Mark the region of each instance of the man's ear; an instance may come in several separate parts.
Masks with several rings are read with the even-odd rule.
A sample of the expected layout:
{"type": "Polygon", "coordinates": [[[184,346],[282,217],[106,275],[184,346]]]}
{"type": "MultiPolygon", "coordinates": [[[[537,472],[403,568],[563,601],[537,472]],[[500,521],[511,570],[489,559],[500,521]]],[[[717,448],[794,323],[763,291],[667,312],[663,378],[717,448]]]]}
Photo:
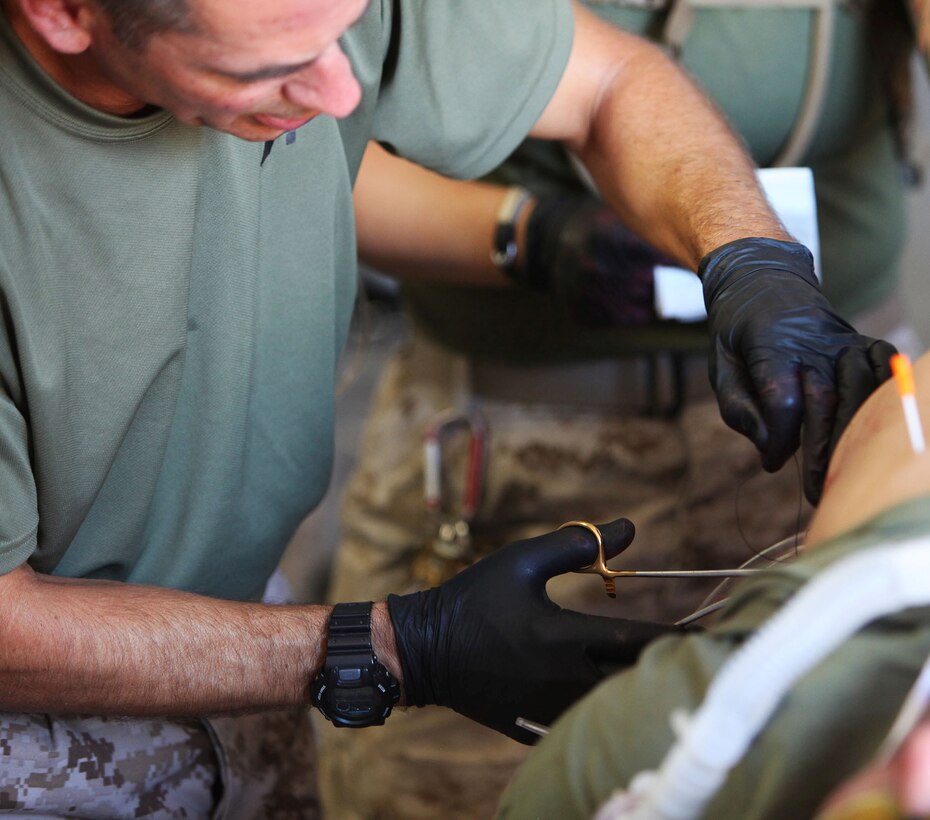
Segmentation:
{"type": "Polygon", "coordinates": [[[94,18],[100,11],[87,0],[18,0],[23,14],[33,28],[47,43],[53,50],[67,54],[80,54],[88,48],[92,39],[91,32],[94,18]]]}

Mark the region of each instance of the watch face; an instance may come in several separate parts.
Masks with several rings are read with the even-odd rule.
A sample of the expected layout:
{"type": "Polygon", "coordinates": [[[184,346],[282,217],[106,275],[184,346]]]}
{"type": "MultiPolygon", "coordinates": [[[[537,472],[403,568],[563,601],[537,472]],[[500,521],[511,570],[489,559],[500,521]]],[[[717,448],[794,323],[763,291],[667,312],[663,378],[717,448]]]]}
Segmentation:
{"type": "Polygon", "coordinates": [[[399,684],[376,659],[370,668],[355,666],[334,667],[324,670],[314,682],[311,688],[312,701],[328,719],[338,726],[353,727],[363,727],[383,724],[399,698],[399,684]]]}

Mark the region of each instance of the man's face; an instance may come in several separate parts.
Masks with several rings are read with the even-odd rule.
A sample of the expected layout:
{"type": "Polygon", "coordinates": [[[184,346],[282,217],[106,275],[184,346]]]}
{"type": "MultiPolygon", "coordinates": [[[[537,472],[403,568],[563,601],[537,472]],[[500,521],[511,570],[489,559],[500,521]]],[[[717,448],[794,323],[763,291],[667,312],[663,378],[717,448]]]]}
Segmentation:
{"type": "Polygon", "coordinates": [[[179,120],[192,125],[207,126],[249,140],[268,140],[294,129],[320,113],[343,118],[358,105],[362,91],[337,40],[364,13],[367,0],[209,0],[188,0],[198,32],[161,31],[154,34],[141,54],[116,40],[105,17],[94,25],[90,55],[100,71],[124,96],[169,110],[179,120]]]}

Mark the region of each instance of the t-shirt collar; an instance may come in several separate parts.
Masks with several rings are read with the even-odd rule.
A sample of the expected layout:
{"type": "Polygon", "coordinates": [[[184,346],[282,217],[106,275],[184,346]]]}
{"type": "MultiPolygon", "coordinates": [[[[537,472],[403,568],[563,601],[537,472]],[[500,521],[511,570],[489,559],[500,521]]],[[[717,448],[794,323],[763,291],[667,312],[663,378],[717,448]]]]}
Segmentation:
{"type": "Polygon", "coordinates": [[[125,118],[100,111],[78,100],[56,83],[33,58],[13,30],[4,13],[0,10],[0,84],[10,90],[22,104],[50,123],[84,137],[105,141],[122,141],[139,139],[160,131],[173,120],[172,115],[162,110],[137,118],[125,118]]]}

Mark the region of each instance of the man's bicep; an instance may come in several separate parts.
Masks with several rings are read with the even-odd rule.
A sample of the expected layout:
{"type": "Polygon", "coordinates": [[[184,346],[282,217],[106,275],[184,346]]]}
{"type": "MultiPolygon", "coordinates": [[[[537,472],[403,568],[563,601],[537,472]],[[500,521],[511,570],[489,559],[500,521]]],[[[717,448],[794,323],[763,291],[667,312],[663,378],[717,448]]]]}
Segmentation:
{"type": "Polygon", "coordinates": [[[651,44],[602,20],[577,2],[573,2],[575,32],[569,61],[555,93],[530,134],[536,138],[561,140],[578,149],[586,143],[595,115],[608,87],[637,57],[649,55],[655,48],[651,44]]]}

